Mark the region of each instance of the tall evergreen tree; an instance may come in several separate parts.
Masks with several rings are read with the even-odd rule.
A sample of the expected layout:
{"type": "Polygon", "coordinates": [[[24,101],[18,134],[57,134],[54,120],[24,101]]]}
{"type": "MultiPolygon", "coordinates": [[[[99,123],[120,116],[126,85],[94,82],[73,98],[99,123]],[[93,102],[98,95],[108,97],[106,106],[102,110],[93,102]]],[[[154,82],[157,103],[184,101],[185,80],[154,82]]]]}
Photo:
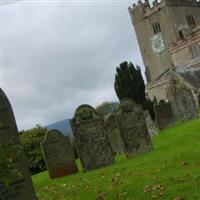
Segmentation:
{"type": "Polygon", "coordinates": [[[146,102],[145,86],[143,78],[141,72],[140,68],[137,65],[136,67],[130,62],[129,64],[126,60],[125,62],[121,63],[119,67],[118,66],[116,70],[115,81],[115,85],[114,83],[116,93],[120,101],[121,100],[124,98],[128,98],[133,99],[136,103],[143,104],[146,102]]]}
{"type": "Polygon", "coordinates": [[[116,71],[114,87],[119,100],[121,100],[125,98],[129,98],[133,100],[137,103],[142,105],[144,109],[148,109],[153,119],[154,119],[153,102],[146,98],[145,88],[145,84],[142,76],[141,71],[139,66],[135,66],[130,62],[129,64],[126,60],[125,62],[121,63],[119,67],[117,67],[116,71]]]}

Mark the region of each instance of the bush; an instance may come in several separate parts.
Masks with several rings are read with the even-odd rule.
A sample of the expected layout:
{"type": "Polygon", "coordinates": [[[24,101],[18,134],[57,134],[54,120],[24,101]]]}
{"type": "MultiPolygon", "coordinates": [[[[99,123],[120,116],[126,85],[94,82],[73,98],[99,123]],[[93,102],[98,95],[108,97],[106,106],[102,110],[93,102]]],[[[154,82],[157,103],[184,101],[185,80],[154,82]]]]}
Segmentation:
{"type": "Polygon", "coordinates": [[[36,127],[29,130],[23,131],[20,132],[20,136],[22,143],[23,149],[28,162],[29,169],[32,175],[43,171],[46,169],[45,164],[42,153],[41,149],[40,144],[44,139],[45,136],[47,132],[47,129],[42,127],[39,125],[36,126],[36,127]]]}

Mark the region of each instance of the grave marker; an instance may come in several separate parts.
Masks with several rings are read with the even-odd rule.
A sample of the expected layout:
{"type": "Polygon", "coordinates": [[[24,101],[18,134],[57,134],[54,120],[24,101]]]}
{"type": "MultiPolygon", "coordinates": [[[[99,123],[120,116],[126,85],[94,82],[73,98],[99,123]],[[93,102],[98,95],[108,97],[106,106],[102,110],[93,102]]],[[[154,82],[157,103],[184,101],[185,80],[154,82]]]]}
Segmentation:
{"type": "Polygon", "coordinates": [[[56,130],[50,130],[46,135],[44,140],[41,144],[42,151],[46,166],[48,170],[50,178],[55,179],[53,178],[57,178],[76,173],[78,170],[74,156],[74,152],[73,152],[69,137],[64,136],[60,131],[56,130]]]}
{"type": "Polygon", "coordinates": [[[8,156],[11,164],[17,173],[12,175],[9,179],[8,174],[0,169],[0,200],[37,200],[30,174],[25,158],[23,154],[19,149],[21,146],[21,144],[15,119],[12,109],[8,99],[2,89],[0,89],[0,145],[5,147],[6,152],[10,152],[8,156]],[[8,187],[5,183],[5,181],[8,177],[9,184],[8,187]],[[12,152],[9,151],[12,146],[12,152]]]}
{"type": "Polygon", "coordinates": [[[108,133],[109,138],[111,143],[112,149],[115,154],[124,152],[124,143],[122,138],[121,135],[119,127],[119,125],[116,114],[115,113],[111,113],[106,117],[105,122],[108,133]]]}
{"type": "Polygon", "coordinates": [[[120,102],[118,113],[118,116],[119,120],[118,120],[120,128],[120,131],[125,145],[125,149],[127,157],[129,158],[140,153],[145,152],[152,150],[153,146],[152,145],[150,136],[148,132],[144,115],[143,111],[140,105],[136,104],[132,100],[128,99],[125,99],[120,102]]]}
{"type": "Polygon", "coordinates": [[[79,155],[83,168],[84,172],[91,170],[99,168],[110,165],[114,162],[114,154],[113,156],[111,145],[109,140],[107,131],[105,127],[103,116],[97,113],[95,109],[89,105],[82,105],[76,109],[74,117],[71,121],[71,124],[76,142],[79,155]]]}

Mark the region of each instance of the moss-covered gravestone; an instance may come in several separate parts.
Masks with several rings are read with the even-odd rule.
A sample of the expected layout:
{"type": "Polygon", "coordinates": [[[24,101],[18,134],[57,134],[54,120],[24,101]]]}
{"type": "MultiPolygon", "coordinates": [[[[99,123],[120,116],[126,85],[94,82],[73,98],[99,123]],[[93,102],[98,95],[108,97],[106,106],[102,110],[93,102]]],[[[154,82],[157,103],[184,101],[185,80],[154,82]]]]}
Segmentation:
{"type": "Polygon", "coordinates": [[[173,74],[171,74],[171,75],[169,78],[169,83],[166,95],[167,100],[170,102],[175,120],[188,120],[197,117],[197,101],[196,103],[193,94],[191,90],[186,84],[182,82],[173,74]]]}
{"type": "Polygon", "coordinates": [[[188,120],[197,117],[197,112],[195,100],[193,95],[191,91],[191,90],[184,86],[180,86],[173,90],[172,95],[170,99],[171,104],[174,115],[175,116],[177,120],[188,120]]]}
{"type": "Polygon", "coordinates": [[[145,119],[143,110],[142,110],[141,106],[133,102],[133,101],[129,99],[125,99],[120,102],[118,113],[118,118],[120,129],[121,134],[125,145],[125,151],[128,158],[129,158],[140,153],[145,152],[152,150],[153,146],[152,145],[150,136],[148,132],[145,119]]]}
{"type": "Polygon", "coordinates": [[[41,146],[46,166],[48,170],[50,178],[52,178],[52,179],[61,177],[72,174],[78,172],[78,169],[75,161],[74,154],[69,137],[64,136],[60,131],[56,130],[50,130],[46,135],[44,140],[41,144],[41,146]]]}
{"type": "Polygon", "coordinates": [[[115,113],[111,113],[106,117],[105,122],[108,133],[108,136],[110,140],[113,151],[116,155],[116,153],[120,153],[124,152],[124,143],[122,138],[121,135],[119,127],[119,125],[116,114],[115,113]]]}
{"type": "Polygon", "coordinates": [[[94,108],[89,105],[83,105],[79,107],[76,109],[74,117],[71,121],[71,124],[76,142],[77,148],[79,155],[83,168],[84,171],[88,171],[91,170],[110,165],[114,162],[114,157],[112,151],[111,145],[108,136],[107,131],[105,127],[103,116],[99,115],[95,110],[94,108]]]}
{"type": "Polygon", "coordinates": [[[1,151],[0,164],[0,200],[35,200],[37,199],[32,182],[31,178],[25,158],[21,149],[21,144],[15,119],[12,109],[8,99],[1,88],[0,90],[0,147],[1,151]]]}

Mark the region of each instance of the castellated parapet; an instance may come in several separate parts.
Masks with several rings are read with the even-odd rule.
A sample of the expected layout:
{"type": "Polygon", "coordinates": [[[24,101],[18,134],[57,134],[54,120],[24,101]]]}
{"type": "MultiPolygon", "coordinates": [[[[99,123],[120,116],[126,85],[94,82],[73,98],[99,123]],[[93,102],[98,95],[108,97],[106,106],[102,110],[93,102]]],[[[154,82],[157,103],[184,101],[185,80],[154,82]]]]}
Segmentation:
{"type": "Polygon", "coordinates": [[[138,0],[138,2],[133,4],[132,6],[128,8],[129,12],[132,17],[132,23],[135,24],[139,22],[144,18],[148,17],[149,16],[155,12],[161,9],[165,6],[188,6],[192,7],[192,6],[196,7],[200,7],[200,1],[198,0],[163,0],[157,1],[159,0],[155,0],[152,2],[152,6],[149,2],[149,0],[142,0],[144,1],[138,0]]]}
{"type": "MultiPolygon", "coordinates": [[[[134,27],[144,64],[146,72],[145,72],[148,84],[146,88],[148,95],[152,100],[155,96],[158,100],[165,99],[166,95],[165,93],[167,85],[166,75],[171,68],[178,70],[184,71],[186,65],[188,70],[193,68],[200,70],[200,0],[155,0],[151,3],[147,0],[138,0],[138,2],[129,7],[129,11],[131,18],[134,27]]],[[[200,88],[195,86],[194,91],[200,90],[200,88]]],[[[188,79],[193,80],[193,78],[188,78],[188,79]]],[[[188,75],[184,76],[187,78],[188,75]]]]}
{"type": "MultiPolygon", "coordinates": [[[[177,60],[174,63],[174,56],[171,55],[171,48],[175,46],[180,43],[185,43],[186,39],[192,35],[194,35],[194,31],[200,26],[200,19],[199,15],[200,11],[200,1],[194,0],[154,0],[151,4],[149,0],[139,0],[137,3],[128,8],[138,41],[143,60],[146,70],[147,77],[148,82],[156,80],[162,74],[167,70],[178,63],[177,60]]],[[[194,42],[192,38],[192,43],[196,43],[197,46],[186,49],[184,46],[184,51],[182,51],[179,60],[183,60],[189,57],[193,57],[197,54],[193,52],[189,49],[194,49],[199,48],[200,44],[196,41],[197,35],[194,42]]]]}

